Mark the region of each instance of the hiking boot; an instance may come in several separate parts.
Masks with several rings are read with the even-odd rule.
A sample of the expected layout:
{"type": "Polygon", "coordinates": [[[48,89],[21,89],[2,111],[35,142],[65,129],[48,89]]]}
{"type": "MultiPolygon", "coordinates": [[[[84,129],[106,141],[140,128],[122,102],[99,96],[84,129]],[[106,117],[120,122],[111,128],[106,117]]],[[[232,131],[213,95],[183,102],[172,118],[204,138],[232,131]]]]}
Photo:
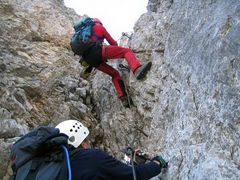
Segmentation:
{"type": "Polygon", "coordinates": [[[122,103],[125,108],[130,108],[129,102],[128,101],[128,97],[126,95],[124,96],[119,97],[122,103]]]}
{"type": "Polygon", "coordinates": [[[136,79],[140,80],[144,78],[149,70],[150,70],[152,63],[153,62],[148,62],[144,64],[139,67],[134,71],[134,75],[136,76],[136,79]]]}

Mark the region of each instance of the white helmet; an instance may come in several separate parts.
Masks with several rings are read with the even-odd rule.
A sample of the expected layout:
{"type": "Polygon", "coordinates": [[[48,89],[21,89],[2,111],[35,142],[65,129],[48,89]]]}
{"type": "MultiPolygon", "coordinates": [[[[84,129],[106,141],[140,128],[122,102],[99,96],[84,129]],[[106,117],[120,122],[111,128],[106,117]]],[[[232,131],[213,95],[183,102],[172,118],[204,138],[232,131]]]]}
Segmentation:
{"type": "Polygon", "coordinates": [[[56,128],[57,128],[61,131],[59,132],[62,133],[66,134],[69,138],[68,140],[68,144],[70,144],[74,146],[76,148],[82,143],[84,139],[88,136],[89,132],[88,128],[83,125],[83,124],[78,121],[74,120],[66,120],[57,125],[56,128]]]}

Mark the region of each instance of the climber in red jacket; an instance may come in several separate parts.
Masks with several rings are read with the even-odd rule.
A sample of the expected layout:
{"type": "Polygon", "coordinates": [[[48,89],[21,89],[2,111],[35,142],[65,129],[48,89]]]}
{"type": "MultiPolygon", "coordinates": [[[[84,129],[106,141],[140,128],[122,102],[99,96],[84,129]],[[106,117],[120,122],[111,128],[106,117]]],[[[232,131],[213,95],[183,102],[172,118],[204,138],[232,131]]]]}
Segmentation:
{"type": "MultiPolygon", "coordinates": [[[[106,63],[107,60],[115,59],[120,58],[125,58],[127,61],[130,68],[138,80],[143,79],[152,66],[151,62],[141,65],[139,61],[135,56],[131,49],[118,46],[117,42],[114,40],[105,28],[102,23],[98,18],[93,18],[95,25],[93,26],[91,39],[99,42],[102,44],[105,38],[107,40],[110,45],[102,45],[102,51],[101,49],[102,57],[102,63],[95,68],[111,76],[112,77],[112,81],[114,85],[117,92],[118,96],[122,102],[125,107],[129,107],[128,99],[127,96],[124,83],[118,71],[106,63]]],[[[93,59],[94,55],[93,52],[88,54],[89,57],[84,57],[87,59],[93,59]]]]}

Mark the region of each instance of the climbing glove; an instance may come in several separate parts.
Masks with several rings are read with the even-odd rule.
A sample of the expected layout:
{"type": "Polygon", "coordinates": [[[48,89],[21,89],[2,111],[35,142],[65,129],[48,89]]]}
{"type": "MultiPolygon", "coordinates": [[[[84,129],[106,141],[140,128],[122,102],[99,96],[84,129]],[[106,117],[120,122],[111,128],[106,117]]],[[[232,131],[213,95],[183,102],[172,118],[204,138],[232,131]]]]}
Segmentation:
{"type": "Polygon", "coordinates": [[[93,67],[89,65],[84,71],[85,74],[90,74],[92,72],[93,68],[93,67]]]}
{"type": "Polygon", "coordinates": [[[90,66],[89,65],[85,60],[81,59],[80,58],[79,64],[80,62],[81,66],[86,67],[90,66]]]}
{"type": "Polygon", "coordinates": [[[159,164],[161,168],[168,168],[168,162],[165,161],[162,157],[163,156],[158,155],[160,156],[156,156],[150,161],[154,161],[154,160],[159,162],[161,164],[159,164]]]}
{"type": "Polygon", "coordinates": [[[89,67],[84,67],[84,69],[80,76],[85,79],[87,79],[90,75],[93,69],[93,67],[91,66],[87,66],[89,67]]]}

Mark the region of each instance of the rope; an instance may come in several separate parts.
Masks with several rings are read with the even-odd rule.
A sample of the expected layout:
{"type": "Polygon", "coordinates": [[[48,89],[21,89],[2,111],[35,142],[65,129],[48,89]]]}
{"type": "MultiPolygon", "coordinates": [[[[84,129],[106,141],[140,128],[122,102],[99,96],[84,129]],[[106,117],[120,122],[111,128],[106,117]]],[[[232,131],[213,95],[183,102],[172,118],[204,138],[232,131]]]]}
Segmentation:
{"type": "Polygon", "coordinates": [[[63,150],[66,158],[66,160],[68,171],[68,180],[72,180],[71,166],[70,161],[69,154],[67,148],[63,145],[60,146],[64,149],[63,150]]]}
{"type": "Polygon", "coordinates": [[[136,180],[137,180],[136,175],[135,168],[134,167],[134,163],[136,152],[134,151],[133,155],[131,152],[131,163],[133,174],[133,179],[136,180]]]}

